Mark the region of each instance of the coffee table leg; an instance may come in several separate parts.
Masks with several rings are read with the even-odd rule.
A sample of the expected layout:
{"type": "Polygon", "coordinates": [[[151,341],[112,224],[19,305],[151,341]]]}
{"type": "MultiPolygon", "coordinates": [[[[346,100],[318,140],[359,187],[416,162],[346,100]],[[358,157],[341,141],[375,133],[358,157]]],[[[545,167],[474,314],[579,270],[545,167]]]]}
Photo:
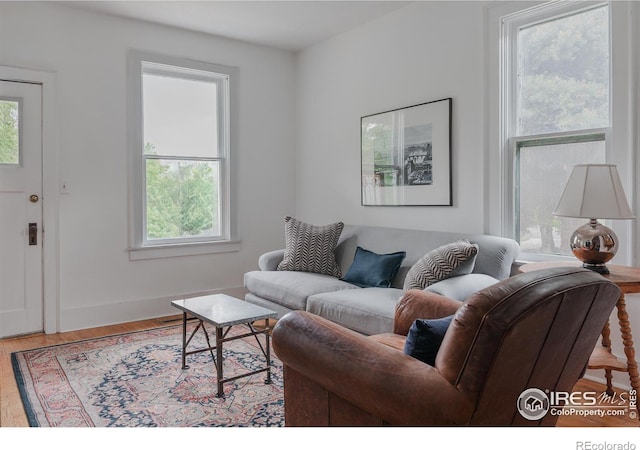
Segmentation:
{"type": "Polygon", "coordinates": [[[210,344],[209,334],[206,329],[202,320],[200,320],[200,324],[202,325],[203,333],[204,331],[205,339],[207,344],[207,348],[208,348],[214,362],[215,364],[215,357],[211,348],[211,342],[210,344]]]}
{"type": "Polygon", "coordinates": [[[182,329],[182,369],[188,369],[188,366],[186,364],[186,334],[187,316],[186,312],[183,312],[182,329]]]}
{"type": "Polygon", "coordinates": [[[216,355],[217,355],[215,363],[216,363],[217,381],[217,393],[216,397],[220,398],[224,398],[223,377],[223,358],[222,353],[223,333],[223,329],[220,327],[216,327],[216,355]]]}

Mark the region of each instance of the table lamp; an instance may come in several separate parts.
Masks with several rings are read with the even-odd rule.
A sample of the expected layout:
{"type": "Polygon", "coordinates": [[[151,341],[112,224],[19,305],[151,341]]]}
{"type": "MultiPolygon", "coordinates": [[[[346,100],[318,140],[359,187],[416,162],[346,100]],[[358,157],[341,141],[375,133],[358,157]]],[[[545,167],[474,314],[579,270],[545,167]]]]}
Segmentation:
{"type": "Polygon", "coordinates": [[[618,249],[618,238],[613,230],[599,223],[597,219],[631,219],[635,217],[629,206],[615,165],[605,164],[587,164],[574,167],[557,206],[552,214],[558,216],[581,218],[589,218],[588,222],[574,231],[570,240],[570,247],[575,257],[583,262],[583,267],[590,269],[602,274],[610,273],[605,264],[614,257],[618,249]]]}

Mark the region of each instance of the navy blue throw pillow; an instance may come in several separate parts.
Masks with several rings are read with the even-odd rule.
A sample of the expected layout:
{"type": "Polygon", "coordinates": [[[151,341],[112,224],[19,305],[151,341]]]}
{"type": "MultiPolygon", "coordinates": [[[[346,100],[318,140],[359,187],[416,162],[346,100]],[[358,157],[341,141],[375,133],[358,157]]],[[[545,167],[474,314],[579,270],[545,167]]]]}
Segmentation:
{"type": "Polygon", "coordinates": [[[410,328],[405,342],[404,353],[424,362],[429,365],[434,366],[437,353],[443,340],[445,334],[454,316],[453,315],[438,319],[416,319],[410,328]]]}
{"type": "Polygon", "coordinates": [[[341,280],[362,287],[382,287],[386,288],[391,287],[393,280],[397,273],[402,262],[406,256],[406,252],[402,251],[389,254],[378,254],[362,248],[358,246],[355,253],[354,260],[347,273],[341,280]]]}

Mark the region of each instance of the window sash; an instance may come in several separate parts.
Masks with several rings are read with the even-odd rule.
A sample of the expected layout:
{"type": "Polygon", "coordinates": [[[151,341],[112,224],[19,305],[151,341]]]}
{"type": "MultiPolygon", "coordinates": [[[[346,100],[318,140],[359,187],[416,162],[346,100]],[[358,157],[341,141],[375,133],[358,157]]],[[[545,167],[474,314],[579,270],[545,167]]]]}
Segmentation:
{"type": "Polygon", "coordinates": [[[220,73],[212,71],[207,71],[156,63],[147,61],[142,61],[141,79],[143,75],[164,76],[170,78],[197,81],[206,82],[214,84],[216,88],[217,110],[217,127],[218,129],[217,156],[223,158],[228,156],[229,146],[229,93],[230,75],[225,73],[220,73]]]}
{"type": "MultiPolygon", "coordinates": [[[[514,77],[513,89],[514,95],[513,109],[510,113],[513,118],[513,125],[512,134],[521,136],[538,134],[533,132],[525,133],[520,127],[532,127],[535,123],[527,122],[523,122],[524,116],[520,115],[526,111],[524,106],[526,95],[531,89],[531,79],[525,84],[525,68],[521,65],[525,55],[519,50],[526,45],[521,38],[521,33],[536,27],[564,20],[569,20],[574,17],[592,12],[596,10],[604,10],[609,18],[610,12],[607,3],[599,3],[586,6],[574,7],[568,11],[560,12],[551,12],[531,22],[520,23],[512,29],[513,35],[511,40],[514,44],[512,71],[510,75],[514,77]]],[[[591,119],[594,127],[610,127],[611,109],[611,87],[610,60],[611,50],[610,46],[611,36],[610,30],[607,41],[609,69],[607,78],[606,101],[606,122],[598,120],[598,123],[593,123],[595,119],[591,119]]],[[[564,128],[562,131],[549,131],[548,134],[567,133],[581,133],[586,128],[581,128],[575,125],[553,123],[564,128]]],[[[575,81],[582,80],[582,77],[569,79],[575,81]]],[[[586,76],[587,80],[592,80],[593,76],[586,76]]],[[[540,76],[544,73],[536,73],[535,76],[540,76]]]]}
{"type": "Polygon", "coordinates": [[[225,240],[224,229],[222,225],[224,220],[223,214],[224,210],[223,194],[222,190],[225,159],[221,158],[185,157],[173,157],[153,155],[144,155],[144,162],[145,169],[148,165],[148,161],[198,162],[205,163],[213,163],[217,170],[214,176],[215,184],[215,190],[217,194],[213,200],[212,206],[214,206],[216,210],[214,215],[217,219],[215,224],[212,223],[212,229],[218,229],[217,233],[208,235],[206,234],[200,234],[192,236],[160,237],[150,237],[148,227],[149,227],[148,214],[149,210],[148,195],[148,189],[147,170],[145,170],[145,194],[143,198],[144,202],[143,212],[144,240],[144,246],[150,246],[169,245],[174,244],[196,242],[213,242],[225,240]]]}
{"type": "MultiPolygon", "coordinates": [[[[514,238],[522,245],[522,240],[524,232],[521,226],[522,208],[521,195],[523,187],[522,176],[523,178],[522,163],[522,150],[538,147],[550,147],[564,145],[601,142],[605,143],[605,153],[607,136],[606,130],[595,131],[583,134],[568,134],[561,136],[556,136],[529,138],[518,138],[514,139],[515,156],[514,185],[513,219],[514,221],[514,238]]],[[[538,254],[551,254],[556,255],[559,253],[547,253],[535,251],[538,254]]],[[[566,256],[570,256],[568,246],[565,250],[566,256]]],[[[567,180],[560,180],[563,184],[567,180]]],[[[604,163],[604,161],[599,161],[599,163],[604,163]]],[[[569,172],[566,176],[568,180],[569,172]]]]}

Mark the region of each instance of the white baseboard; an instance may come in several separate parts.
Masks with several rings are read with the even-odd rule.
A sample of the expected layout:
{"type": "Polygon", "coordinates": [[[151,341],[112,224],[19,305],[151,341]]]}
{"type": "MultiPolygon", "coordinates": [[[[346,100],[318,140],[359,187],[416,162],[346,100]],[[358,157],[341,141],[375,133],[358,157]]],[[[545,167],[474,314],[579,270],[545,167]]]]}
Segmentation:
{"type": "Polygon", "coordinates": [[[60,314],[59,332],[64,332],[110,325],[167,316],[180,314],[180,311],[170,305],[171,300],[223,293],[242,299],[247,291],[243,286],[196,292],[157,298],[137,300],[99,305],[92,305],[84,307],[61,309],[60,314]]]}

